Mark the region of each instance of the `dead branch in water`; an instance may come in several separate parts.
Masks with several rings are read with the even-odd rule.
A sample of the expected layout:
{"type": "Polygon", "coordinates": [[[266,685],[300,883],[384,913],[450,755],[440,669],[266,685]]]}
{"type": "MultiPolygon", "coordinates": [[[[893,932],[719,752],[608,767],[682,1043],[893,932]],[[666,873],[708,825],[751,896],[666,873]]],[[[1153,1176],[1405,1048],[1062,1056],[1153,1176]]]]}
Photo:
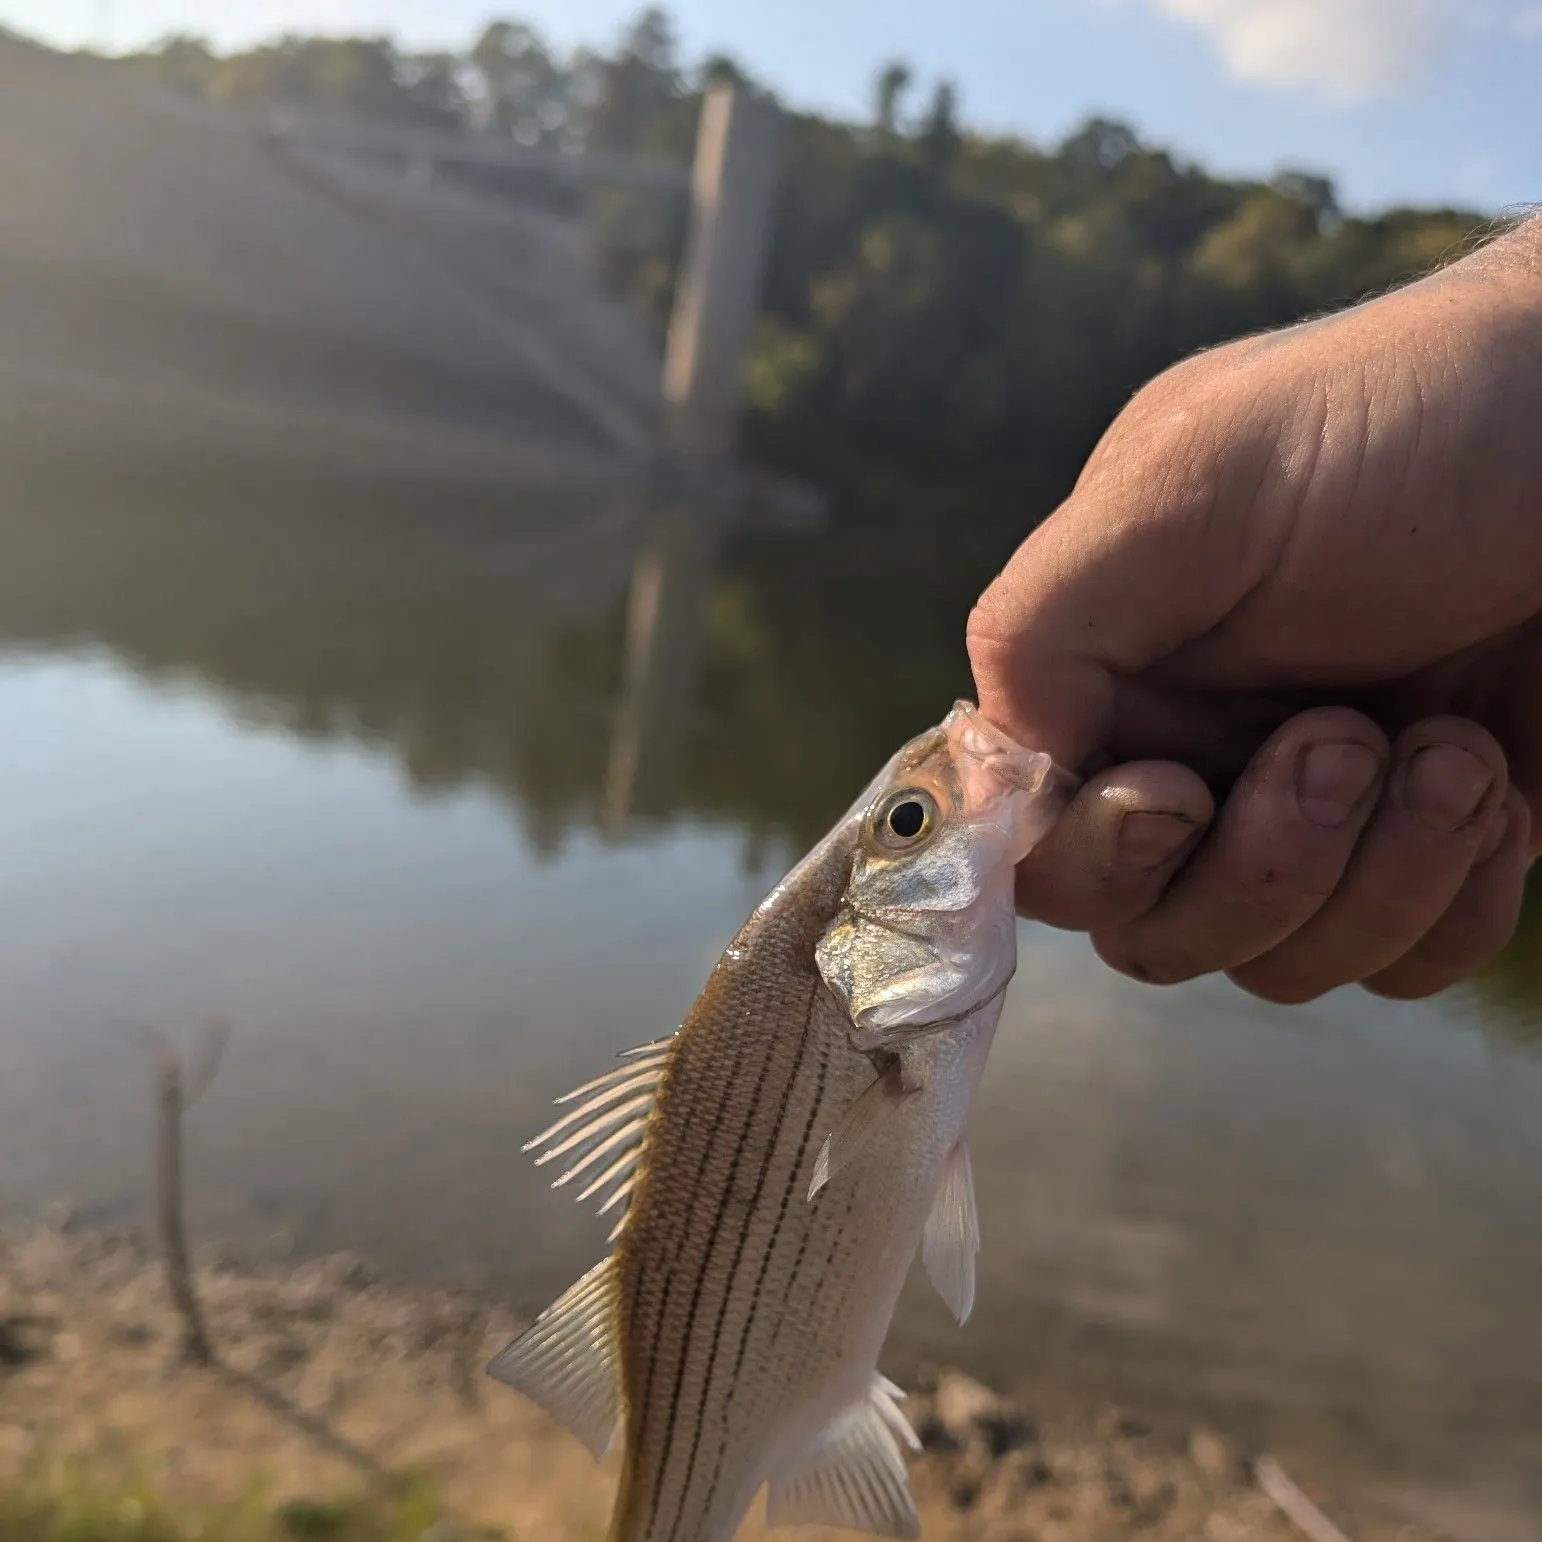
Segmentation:
{"type": "Polygon", "coordinates": [[[222,1020],[210,1021],[188,1065],[158,1028],[135,1025],[155,1058],[157,1111],[154,1140],[155,1210],[169,1294],[183,1322],[182,1353],[187,1360],[202,1367],[214,1364],[215,1356],[197,1293],[187,1245],[184,1211],[183,1115],[212,1084],[229,1041],[232,1028],[222,1020]]]}
{"type": "Polygon", "coordinates": [[[484,1342],[493,1307],[485,1270],[473,1255],[463,1234],[455,1247],[456,1261],[451,1281],[462,1301],[462,1308],[452,1329],[452,1377],[464,1409],[475,1412],[481,1405],[484,1342]]]}
{"type": "Polygon", "coordinates": [[[463,1405],[469,1412],[480,1409],[483,1378],[484,1345],[493,1304],[487,1296],[474,1293],[469,1297],[459,1326],[453,1360],[453,1377],[463,1405]]]}
{"type": "Polygon", "coordinates": [[[1316,1506],[1273,1458],[1263,1455],[1255,1461],[1253,1468],[1255,1480],[1259,1488],[1309,1542],[1350,1542],[1349,1538],[1316,1506]]]}

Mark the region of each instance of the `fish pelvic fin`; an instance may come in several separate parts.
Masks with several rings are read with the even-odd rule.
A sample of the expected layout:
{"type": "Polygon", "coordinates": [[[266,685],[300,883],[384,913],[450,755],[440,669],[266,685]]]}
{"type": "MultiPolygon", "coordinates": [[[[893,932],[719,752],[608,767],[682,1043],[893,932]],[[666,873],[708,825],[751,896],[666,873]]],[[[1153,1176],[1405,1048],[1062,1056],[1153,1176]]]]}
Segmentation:
{"type": "Polygon", "coordinates": [[[961,1137],[949,1155],[925,1227],[921,1252],[925,1268],[939,1294],[961,1326],[971,1314],[975,1297],[976,1257],[980,1248],[981,1238],[972,1178],[972,1167],[967,1138],[961,1137]]]}
{"type": "Polygon", "coordinates": [[[857,1097],[834,1130],[825,1140],[819,1152],[807,1197],[811,1202],[825,1185],[854,1160],[884,1121],[912,1092],[906,1085],[901,1060],[896,1056],[868,1087],[857,1097]]]}
{"type": "Polygon", "coordinates": [[[490,1363],[487,1374],[524,1394],[575,1435],[598,1460],[609,1449],[621,1420],[618,1285],[614,1254],[589,1271],[490,1363]]]}
{"type": "Polygon", "coordinates": [[[557,1100],[559,1106],[576,1104],[524,1148],[527,1152],[540,1148],[538,1167],[565,1158],[565,1166],[551,1186],[561,1188],[581,1178],[586,1180],[577,1199],[598,1199],[599,1214],[620,1208],[610,1240],[621,1233],[646,1142],[649,1125],[674,1044],[674,1036],[626,1051],[619,1066],[557,1100]]]}
{"type": "Polygon", "coordinates": [[[897,1404],[902,1392],[882,1376],[875,1376],[866,1398],[836,1416],[799,1460],[769,1486],[767,1521],[770,1526],[827,1525],[910,1542],[920,1536],[920,1524],[911,1494],[901,1445],[917,1451],[921,1446],[897,1404]]]}

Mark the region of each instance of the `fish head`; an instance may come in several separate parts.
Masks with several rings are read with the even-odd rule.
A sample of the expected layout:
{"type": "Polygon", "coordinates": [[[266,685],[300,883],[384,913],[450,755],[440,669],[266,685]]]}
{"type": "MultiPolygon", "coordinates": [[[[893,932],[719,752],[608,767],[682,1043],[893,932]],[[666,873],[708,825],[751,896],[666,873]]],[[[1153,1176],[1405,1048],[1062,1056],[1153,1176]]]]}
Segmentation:
{"type": "Polygon", "coordinates": [[[886,1048],[965,1017],[1004,991],[1017,965],[1013,870],[1058,818],[1076,781],[1046,755],[1018,746],[967,702],[959,702],[941,724],[907,744],[887,765],[858,815],[850,873],[837,913],[816,944],[816,961],[824,983],[848,1008],[858,1049],[886,1048]]]}

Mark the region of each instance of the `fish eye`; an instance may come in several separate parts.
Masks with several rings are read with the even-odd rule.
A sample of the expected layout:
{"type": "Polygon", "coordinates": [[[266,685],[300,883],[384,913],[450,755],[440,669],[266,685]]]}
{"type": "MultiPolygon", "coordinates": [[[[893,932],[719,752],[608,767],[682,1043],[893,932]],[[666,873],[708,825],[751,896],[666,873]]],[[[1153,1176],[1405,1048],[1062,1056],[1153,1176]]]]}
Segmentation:
{"type": "Polygon", "coordinates": [[[937,816],[937,806],[931,795],[921,789],[903,789],[893,794],[880,806],[874,821],[874,834],[879,843],[888,849],[907,849],[930,834],[937,816]]]}

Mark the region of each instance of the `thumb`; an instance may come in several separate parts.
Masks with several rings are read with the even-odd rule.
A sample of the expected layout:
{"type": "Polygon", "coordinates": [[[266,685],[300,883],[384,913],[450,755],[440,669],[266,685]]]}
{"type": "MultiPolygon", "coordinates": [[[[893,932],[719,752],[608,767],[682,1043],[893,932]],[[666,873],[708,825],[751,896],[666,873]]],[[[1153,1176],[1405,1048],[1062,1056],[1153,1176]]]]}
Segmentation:
{"type": "Polygon", "coordinates": [[[1230,583],[1215,568],[1213,505],[1145,512],[1080,489],[1027,538],[978,601],[968,620],[967,643],[981,713],[1023,745],[1046,752],[1059,764],[1076,771],[1115,742],[1123,685],[1213,627],[1248,586],[1245,574],[1232,574],[1230,583]]]}

